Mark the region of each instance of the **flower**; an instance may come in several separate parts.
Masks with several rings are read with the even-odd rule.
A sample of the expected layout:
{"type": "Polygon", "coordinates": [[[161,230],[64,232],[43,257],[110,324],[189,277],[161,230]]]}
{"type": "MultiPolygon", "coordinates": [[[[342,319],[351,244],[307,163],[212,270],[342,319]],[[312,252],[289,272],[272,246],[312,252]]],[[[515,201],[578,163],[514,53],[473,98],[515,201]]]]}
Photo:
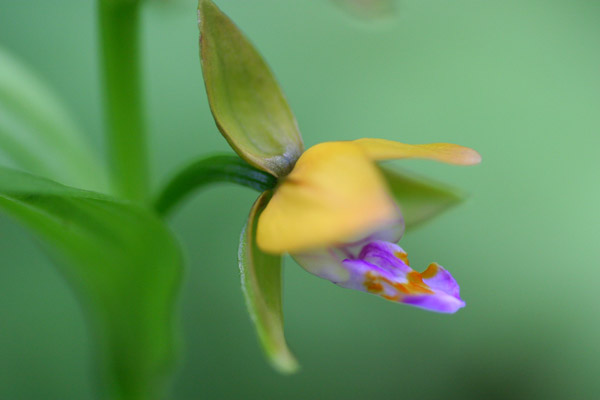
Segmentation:
{"type": "Polygon", "coordinates": [[[396,244],[404,233],[404,219],[424,220],[446,206],[435,206],[433,211],[415,211],[414,201],[425,197],[455,201],[453,195],[437,187],[390,172],[377,163],[386,160],[410,158],[430,159],[457,165],[472,165],[480,162],[480,155],[470,148],[444,143],[412,145],[381,139],[368,139],[320,143],[305,151],[294,115],[265,61],[234,23],[209,0],[199,0],[199,17],[202,70],[208,99],[216,125],[236,153],[256,170],[241,178],[233,174],[232,181],[255,182],[255,173],[277,180],[277,186],[262,193],[252,207],[240,241],[239,262],[245,299],[261,343],[272,365],[283,373],[295,372],[299,366],[288,348],[283,331],[281,292],[281,275],[282,255],[289,253],[309,272],[343,287],[375,294],[385,299],[439,312],[452,313],[464,306],[457,283],[447,270],[434,262],[422,273],[412,270],[405,251],[396,244]],[[399,196],[398,186],[407,186],[403,194],[408,203],[397,205],[392,195],[399,196]],[[410,211],[403,216],[400,207],[410,211]]]}
{"type": "Polygon", "coordinates": [[[448,271],[434,262],[421,274],[410,268],[406,252],[395,244],[404,233],[404,222],[400,211],[389,192],[386,181],[375,162],[389,159],[412,158],[425,158],[461,165],[477,164],[480,160],[479,154],[471,149],[457,145],[441,143],[422,145],[410,145],[382,139],[360,139],[355,141],[322,143],[312,147],[302,154],[288,176],[283,178],[258,220],[256,241],[259,248],[268,253],[291,253],[295,260],[307,271],[343,287],[375,294],[385,299],[408,304],[432,311],[452,313],[465,305],[459,295],[459,286],[448,271]]]}

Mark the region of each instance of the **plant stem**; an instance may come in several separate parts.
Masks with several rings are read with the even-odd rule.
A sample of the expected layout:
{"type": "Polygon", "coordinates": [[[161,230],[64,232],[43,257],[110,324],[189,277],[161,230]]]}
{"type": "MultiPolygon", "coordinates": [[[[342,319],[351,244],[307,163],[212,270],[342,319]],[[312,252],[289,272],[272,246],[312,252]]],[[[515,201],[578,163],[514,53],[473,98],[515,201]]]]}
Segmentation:
{"type": "Polygon", "coordinates": [[[256,190],[260,192],[274,188],[278,179],[266,172],[256,169],[235,155],[218,155],[202,159],[183,169],[174,176],[162,190],[154,203],[155,210],[161,215],[166,216],[169,212],[192,192],[209,184],[224,182],[236,183],[256,190]]]}
{"type": "MultiPolygon", "coordinates": [[[[100,61],[103,83],[105,126],[111,170],[111,183],[115,194],[126,199],[138,202],[148,201],[148,175],[147,154],[141,104],[139,61],[139,0],[98,0],[98,18],[100,61]]],[[[108,398],[116,400],[151,400],[157,397],[151,383],[143,371],[139,370],[136,359],[121,362],[117,356],[112,359],[104,360],[105,375],[103,384],[108,398]]]]}
{"type": "Polygon", "coordinates": [[[99,35],[100,39],[101,65],[104,81],[105,119],[114,188],[118,195],[134,201],[145,201],[148,196],[148,176],[147,153],[142,114],[138,55],[139,51],[138,37],[139,33],[139,0],[98,0],[99,35]]]}

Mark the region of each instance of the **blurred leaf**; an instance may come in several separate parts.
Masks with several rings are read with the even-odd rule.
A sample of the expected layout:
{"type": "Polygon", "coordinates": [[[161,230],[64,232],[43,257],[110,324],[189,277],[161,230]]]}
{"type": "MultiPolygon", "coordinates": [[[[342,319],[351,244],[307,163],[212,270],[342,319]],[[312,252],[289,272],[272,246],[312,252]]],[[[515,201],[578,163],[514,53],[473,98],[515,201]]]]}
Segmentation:
{"type": "Polygon", "coordinates": [[[398,203],[405,219],[406,228],[412,228],[436,216],[451,207],[459,203],[463,200],[463,196],[457,191],[447,186],[415,175],[407,172],[380,166],[381,169],[393,195],[398,203]]]}
{"type": "Polygon", "coordinates": [[[283,328],[281,276],[282,257],[278,255],[271,255],[263,252],[256,246],[256,225],[259,215],[266,206],[271,196],[271,192],[265,192],[257,200],[251,209],[248,221],[241,235],[238,259],[242,280],[242,286],[249,312],[254,323],[261,343],[266,354],[274,368],[283,373],[292,373],[297,371],[298,365],[296,360],[289,350],[286,343],[283,328]]]}
{"type": "Polygon", "coordinates": [[[113,199],[103,195],[71,188],[24,173],[0,167],[0,209],[33,231],[43,240],[51,255],[58,261],[62,271],[73,285],[77,293],[92,310],[92,333],[101,345],[98,352],[111,385],[107,390],[117,398],[157,398],[152,392],[160,387],[160,379],[170,366],[173,350],[173,310],[176,292],[179,286],[182,264],[178,245],[165,225],[153,214],[135,205],[113,199]]]}
{"type": "Polygon", "coordinates": [[[361,18],[365,18],[369,19],[385,17],[394,14],[396,10],[395,0],[332,0],[334,4],[335,4],[352,14],[361,18]]]}
{"type": "Polygon", "coordinates": [[[294,117],[279,87],[267,65],[257,51],[227,16],[220,11],[210,0],[199,0],[199,19],[201,35],[201,56],[205,85],[211,109],[218,128],[236,152],[249,163],[254,166],[278,176],[286,175],[291,169],[303,150],[302,140],[294,117]]]}
{"type": "Polygon", "coordinates": [[[13,165],[24,170],[74,186],[102,191],[106,190],[107,184],[106,173],[83,139],[84,135],[76,126],[56,96],[24,65],[0,48],[0,150],[12,161],[13,165]]]}

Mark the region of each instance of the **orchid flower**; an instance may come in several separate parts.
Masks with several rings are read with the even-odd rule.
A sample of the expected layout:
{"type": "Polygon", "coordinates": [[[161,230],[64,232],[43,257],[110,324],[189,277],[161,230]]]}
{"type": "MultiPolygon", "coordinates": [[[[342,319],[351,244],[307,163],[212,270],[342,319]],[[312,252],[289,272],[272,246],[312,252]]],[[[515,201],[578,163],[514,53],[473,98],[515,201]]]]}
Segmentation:
{"type": "Polygon", "coordinates": [[[470,148],[446,143],[411,145],[383,139],[366,139],[320,143],[304,151],[303,144],[295,119],[280,89],[263,59],[234,24],[209,0],[200,0],[199,11],[203,73],[210,106],[218,128],[239,156],[258,170],[276,178],[276,185],[260,195],[251,210],[249,220],[242,235],[239,254],[243,285],[248,306],[264,348],[274,366],[284,372],[295,371],[297,364],[287,347],[283,334],[281,304],[281,257],[288,252],[305,270],[340,286],[377,295],[385,299],[443,313],[453,313],[465,305],[460,296],[458,284],[449,272],[434,262],[420,273],[410,268],[406,252],[396,244],[404,232],[404,216],[392,193],[390,176],[378,163],[383,161],[412,158],[429,159],[456,165],[472,165],[480,162],[480,155],[470,148]]]}
{"type": "Polygon", "coordinates": [[[290,253],[304,269],[341,286],[379,295],[383,298],[416,306],[433,311],[452,313],[465,305],[460,298],[458,284],[446,270],[437,264],[431,264],[423,275],[410,269],[406,252],[394,243],[399,241],[404,231],[404,222],[400,211],[389,192],[387,185],[375,161],[413,157],[430,158],[457,164],[471,164],[479,162],[480,156],[472,149],[450,144],[410,145],[379,139],[362,139],[352,142],[328,142],[316,145],[301,155],[289,175],[283,178],[258,220],[257,233],[257,246],[265,252],[278,254],[290,253]]]}

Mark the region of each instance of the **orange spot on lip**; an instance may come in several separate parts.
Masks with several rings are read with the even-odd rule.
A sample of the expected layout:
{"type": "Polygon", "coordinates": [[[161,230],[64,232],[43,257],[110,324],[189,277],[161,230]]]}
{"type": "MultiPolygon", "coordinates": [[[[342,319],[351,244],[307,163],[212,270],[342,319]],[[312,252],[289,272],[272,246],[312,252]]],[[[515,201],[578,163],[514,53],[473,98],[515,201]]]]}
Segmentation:
{"type": "Polygon", "coordinates": [[[383,286],[379,281],[380,277],[375,274],[371,272],[368,272],[365,276],[366,279],[363,284],[367,291],[374,294],[378,294],[385,290],[383,286]]]}
{"type": "Polygon", "coordinates": [[[399,294],[393,295],[387,295],[383,294],[385,295],[381,295],[381,297],[387,300],[394,301],[398,301],[402,298],[401,297],[399,294]]]}
{"type": "Polygon", "coordinates": [[[428,267],[421,275],[423,278],[428,279],[432,278],[437,275],[437,274],[439,270],[439,265],[436,263],[431,263],[428,267]]]}
{"type": "Polygon", "coordinates": [[[404,285],[409,286],[412,293],[420,293],[433,294],[434,292],[423,282],[421,274],[415,271],[412,271],[407,275],[408,283],[404,285]]]}
{"type": "Polygon", "coordinates": [[[423,282],[421,274],[415,271],[412,271],[407,274],[407,282],[405,283],[395,282],[385,277],[379,275],[371,271],[370,271],[365,274],[365,280],[363,284],[365,288],[369,293],[376,294],[385,299],[392,301],[401,301],[404,295],[427,294],[434,294],[434,292],[423,282]],[[391,289],[392,294],[388,294],[391,289]]]}
{"type": "Polygon", "coordinates": [[[397,251],[399,252],[395,252],[395,256],[401,260],[407,265],[410,265],[409,260],[407,254],[408,253],[397,251]]]}
{"type": "Polygon", "coordinates": [[[374,293],[379,293],[383,291],[384,289],[383,285],[381,283],[377,282],[369,281],[370,282],[365,282],[365,287],[369,292],[374,293]]]}

